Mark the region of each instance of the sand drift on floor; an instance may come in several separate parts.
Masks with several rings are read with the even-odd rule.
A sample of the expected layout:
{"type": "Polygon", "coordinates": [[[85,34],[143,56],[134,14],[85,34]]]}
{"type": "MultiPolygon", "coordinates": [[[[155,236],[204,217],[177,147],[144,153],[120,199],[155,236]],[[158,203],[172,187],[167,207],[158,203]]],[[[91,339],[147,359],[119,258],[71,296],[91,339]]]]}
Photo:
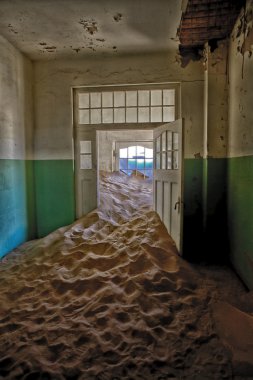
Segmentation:
{"type": "Polygon", "coordinates": [[[1,291],[0,296],[0,378],[17,379],[95,379],[99,380],[114,379],[232,379],[231,355],[217,336],[210,312],[210,289],[198,286],[200,277],[196,270],[180,258],[173,242],[156,213],[152,209],[151,183],[140,178],[128,178],[118,174],[110,175],[101,173],[101,199],[100,208],[77,221],[73,225],[59,229],[42,239],[27,243],[4,258],[0,266],[1,291]]]}

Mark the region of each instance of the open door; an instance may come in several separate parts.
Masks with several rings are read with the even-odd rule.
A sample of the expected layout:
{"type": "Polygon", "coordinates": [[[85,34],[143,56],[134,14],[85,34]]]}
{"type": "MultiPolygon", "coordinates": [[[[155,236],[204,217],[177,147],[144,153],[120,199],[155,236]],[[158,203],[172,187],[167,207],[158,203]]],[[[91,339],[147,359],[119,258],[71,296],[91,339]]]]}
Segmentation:
{"type": "Polygon", "coordinates": [[[168,123],[154,129],[154,156],[155,160],[154,167],[154,208],[165,225],[169,233],[175,242],[178,250],[181,254],[182,250],[182,216],[183,212],[182,189],[182,157],[183,151],[182,143],[183,139],[182,132],[182,118],[174,122],[168,123]]]}
{"type": "Polygon", "coordinates": [[[96,142],[96,128],[87,126],[78,125],[76,129],[75,144],[75,165],[76,197],[77,195],[76,204],[76,214],[77,218],[79,218],[93,210],[97,207],[97,165],[96,142]]]}

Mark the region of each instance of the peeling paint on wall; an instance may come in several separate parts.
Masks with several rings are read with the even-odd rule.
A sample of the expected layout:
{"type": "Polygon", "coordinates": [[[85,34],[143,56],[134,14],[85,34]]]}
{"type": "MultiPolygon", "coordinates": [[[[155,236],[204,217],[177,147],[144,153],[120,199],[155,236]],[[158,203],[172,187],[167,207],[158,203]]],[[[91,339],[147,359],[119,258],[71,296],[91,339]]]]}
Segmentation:
{"type": "Polygon", "coordinates": [[[123,15],[120,13],[118,13],[114,15],[113,18],[116,22],[118,22],[122,20],[123,15]]]}
{"type": "Polygon", "coordinates": [[[80,19],[79,24],[81,24],[86,32],[90,34],[90,35],[94,35],[98,30],[97,22],[96,21],[92,19],[90,20],[80,19]]]}

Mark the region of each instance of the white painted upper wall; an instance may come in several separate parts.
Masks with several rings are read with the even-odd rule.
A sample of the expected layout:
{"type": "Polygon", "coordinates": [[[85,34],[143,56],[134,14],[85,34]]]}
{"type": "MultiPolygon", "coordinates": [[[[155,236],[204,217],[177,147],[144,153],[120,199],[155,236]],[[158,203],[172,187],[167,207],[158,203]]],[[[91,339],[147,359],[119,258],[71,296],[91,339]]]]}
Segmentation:
{"type": "Polygon", "coordinates": [[[182,115],[185,119],[185,158],[193,158],[203,154],[203,66],[201,62],[191,62],[186,68],[182,68],[176,53],[171,55],[165,54],[139,55],[99,58],[94,59],[90,58],[79,60],[68,61],[59,60],[35,63],[35,159],[73,159],[73,141],[71,86],[83,86],[125,84],[172,82],[180,82],[182,91],[182,115]]]}
{"type": "Polygon", "coordinates": [[[229,157],[247,156],[253,154],[253,74],[253,20],[252,16],[253,8],[253,0],[248,0],[246,10],[247,26],[244,40],[244,33],[242,25],[244,15],[241,13],[235,25],[230,41],[229,70],[229,147],[228,151],[229,157]]]}
{"type": "Polygon", "coordinates": [[[26,58],[6,40],[0,36],[0,124],[0,159],[31,159],[33,147],[33,135],[32,131],[33,127],[32,86],[32,71],[33,73],[32,63],[26,58]]]}
{"type": "Polygon", "coordinates": [[[214,158],[223,158],[227,157],[227,144],[228,122],[228,81],[227,77],[228,59],[228,49],[226,40],[225,40],[218,43],[218,47],[211,53],[208,48],[207,71],[207,103],[207,156],[214,158]]]}

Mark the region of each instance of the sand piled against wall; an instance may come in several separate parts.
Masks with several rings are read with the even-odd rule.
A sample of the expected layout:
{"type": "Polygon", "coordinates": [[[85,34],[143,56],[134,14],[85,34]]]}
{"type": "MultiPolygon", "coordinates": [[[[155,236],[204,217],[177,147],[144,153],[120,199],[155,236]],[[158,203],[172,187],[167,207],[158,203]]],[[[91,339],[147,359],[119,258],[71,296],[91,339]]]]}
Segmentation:
{"type": "Polygon", "coordinates": [[[231,354],[221,343],[215,331],[210,314],[211,288],[199,286],[200,280],[198,273],[178,256],[175,246],[156,213],[151,210],[151,184],[136,177],[127,182],[124,176],[102,174],[101,207],[70,226],[58,230],[43,239],[27,243],[14,252],[5,257],[0,266],[0,378],[17,379],[81,379],[85,380],[130,379],[232,379],[231,354]]]}

